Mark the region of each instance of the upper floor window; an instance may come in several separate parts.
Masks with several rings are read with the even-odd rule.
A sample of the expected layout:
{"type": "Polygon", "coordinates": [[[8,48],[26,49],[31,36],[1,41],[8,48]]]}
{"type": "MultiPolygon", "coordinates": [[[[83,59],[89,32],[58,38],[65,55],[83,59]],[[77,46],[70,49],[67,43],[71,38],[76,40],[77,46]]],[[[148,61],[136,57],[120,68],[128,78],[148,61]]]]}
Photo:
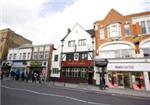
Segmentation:
{"type": "Polygon", "coordinates": [[[102,28],[99,30],[100,40],[103,40],[105,37],[104,33],[104,29],[102,28]]]}
{"type": "Polygon", "coordinates": [[[38,53],[36,52],[35,51],[33,56],[35,60],[36,59],[38,58],[38,53]]]}
{"type": "Polygon", "coordinates": [[[55,55],[54,57],[54,61],[58,61],[58,55],[55,55]]]}
{"type": "Polygon", "coordinates": [[[130,35],[130,29],[129,24],[125,24],[124,27],[124,32],[126,36],[130,35]]]}
{"type": "Polygon", "coordinates": [[[21,61],[22,57],[22,53],[20,53],[19,58],[21,61]]]}
{"type": "Polygon", "coordinates": [[[146,25],[145,21],[141,21],[141,28],[142,34],[146,34],[146,25]]]}
{"type": "Polygon", "coordinates": [[[115,24],[111,24],[107,27],[108,35],[110,38],[116,38],[120,37],[120,24],[118,23],[113,23],[115,24]]]}
{"type": "Polygon", "coordinates": [[[28,52],[27,58],[30,59],[30,53],[28,52]]]}
{"type": "Polygon", "coordinates": [[[74,59],[74,54],[72,53],[68,53],[70,54],[66,54],[66,60],[69,61],[73,61],[74,59]]]}
{"type": "Polygon", "coordinates": [[[17,54],[16,53],[14,55],[13,53],[13,58],[15,61],[17,54]]]}
{"type": "Polygon", "coordinates": [[[26,53],[23,53],[23,60],[27,59],[26,58],[26,53]]]}
{"type": "Polygon", "coordinates": [[[150,33],[150,20],[147,20],[147,21],[148,33],[150,33]]]}
{"type": "Polygon", "coordinates": [[[144,57],[150,57],[150,48],[143,48],[142,51],[143,49],[143,53],[144,57]]]}
{"type": "Polygon", "coordinates": [[[75,40],[70,40],[72,41],[68,41],[68,47],[72,47],[75,46],[75,40]]]}
{"type": "Polygon", "coordinates": [[[78,41],[78,45],[81,46],[85,46],[86,44],[86,39],[81,39],[78,41]]]}
{"type": "Polygon", "coordinates": [[[79,58],[79,60],[88,60],[88,53],[80,53],[79,58]]]}
{"type": "Polygon", "coordinates": [[[45,52],[44,58],[47,59],[48,59],[49,56],[49,52],[47,52],[49,51],[45,52]]]}
{"type": "Polygon", "coordinates": [[[145,21],[141,21],[141,28],[142,34],[149,34],[150,32],[150,20],[143,20],[145,21]]]}
{"type": "Polygon", "coordinates": [[[44,52],[39,52],[39,59],[43,59],[43,55],[44,57],[43,53],[44,52]]]}
{"type": "Polygon", "coordinates": [[[12,58],[12,54],[9,54],[9,60],[13,59],[12,58]]]}

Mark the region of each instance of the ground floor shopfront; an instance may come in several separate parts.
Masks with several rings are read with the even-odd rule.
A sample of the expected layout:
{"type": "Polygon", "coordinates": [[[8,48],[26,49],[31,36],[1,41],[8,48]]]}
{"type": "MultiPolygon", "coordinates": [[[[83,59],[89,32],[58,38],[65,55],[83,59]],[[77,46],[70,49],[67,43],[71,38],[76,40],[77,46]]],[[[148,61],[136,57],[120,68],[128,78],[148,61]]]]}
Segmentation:
{"type": "Polygon", "coordinates": [[[127,60],[119,60],[121,61],[117,60],[116,61],[114,60],[110,60],[107,67],[107,75],[106,73],[107,86],[111,88],[131,88],[135,90],[143,90],[150,91],[150,64],[149,59],[131,59],[127,60]]]}
{"type": "Polygon", "coordinates": [[[92,61],[88,60],[86,61],[63,61],[62,64],[60,76],[60,81],[62,81],[70,83],[84,83],[93,84],[93,80],[94,74],[93,64],[92,61]]]}
{"type": "Polygon", "coordinates": [[[93,77],[94,75],[93,70],[89,70],[92,68],[79,67],[75,68],[74,67],[70,67],[68,68],[63,68],[63,71],[62,71],[60,79],[66,82],[71,83],[84,83],[93,84],[93,77]]]}

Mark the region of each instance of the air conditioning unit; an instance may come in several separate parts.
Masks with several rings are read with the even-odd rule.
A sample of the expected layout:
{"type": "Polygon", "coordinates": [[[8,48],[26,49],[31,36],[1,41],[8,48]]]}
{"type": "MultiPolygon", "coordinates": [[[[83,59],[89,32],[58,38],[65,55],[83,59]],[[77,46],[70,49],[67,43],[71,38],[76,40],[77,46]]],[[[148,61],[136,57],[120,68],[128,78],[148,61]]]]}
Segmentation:
{"type": "Polygon", "coordinates": [[[74,60],[79,60],[79,53],[74,53],[74,60]]]}

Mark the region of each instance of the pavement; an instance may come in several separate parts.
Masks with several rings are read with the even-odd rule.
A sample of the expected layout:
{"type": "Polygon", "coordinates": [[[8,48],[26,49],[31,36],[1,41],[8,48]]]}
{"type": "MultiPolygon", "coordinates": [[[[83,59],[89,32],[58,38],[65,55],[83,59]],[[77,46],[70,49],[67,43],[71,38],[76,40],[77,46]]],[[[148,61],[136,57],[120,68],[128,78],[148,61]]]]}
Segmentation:
{"type": "Polygon", "coordinates": [[[91,85],[85,84],[87,83],[75,84],[70,83],[56,82],[51,82],[49,83],[47,84],[51,86],[52,86],[67,87],[65,88],[79,89],[89,91],[93,91],[97,93],[109,94],[114,95],[121,95],[132,96],[141,97],[145,98],[143,97],[149,97],[150,99],[150,91],[137,91],[132,89],[126,88],[114,88],[116,89],[108,88],[104,89],[106,90],[102,90],[98,87],[100,86],[91,85]]]}
{"type": "MultiPolygon", "coordinates": [[[[90,91],[103,94],[119,95],[130,96],[141,97],[145,98],[144,97],[150,98],[150,91],[137,91],[132,89],[126,88],[114,88],[116,89],[107,88],[104,90],[102,90],[98,87],[100,86],[90,85],[86,84],[88,83],[75,84],[71,83],[57,82],[51,82],[53,81],[44,83],[43,84],[50,86],[60,87],[63,88],[61,87],[65,88],[76,89],[81,90],[90,91]]],[[[4,81],[10,80],[9,78],[5,78],[4,81]]],[[[29,82],[31,82],[30,80],[29,82]]]]}

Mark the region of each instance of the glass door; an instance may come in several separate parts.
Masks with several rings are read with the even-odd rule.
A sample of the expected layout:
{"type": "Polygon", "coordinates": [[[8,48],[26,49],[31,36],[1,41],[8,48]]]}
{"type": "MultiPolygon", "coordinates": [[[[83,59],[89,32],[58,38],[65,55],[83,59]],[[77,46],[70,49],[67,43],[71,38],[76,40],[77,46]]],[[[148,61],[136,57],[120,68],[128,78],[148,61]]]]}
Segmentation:
{"type": "Polygon", "coordinates": [[[124,88],[124,75],[120,73],[117,74],[118,86],[120,88],[124,88]]]}

